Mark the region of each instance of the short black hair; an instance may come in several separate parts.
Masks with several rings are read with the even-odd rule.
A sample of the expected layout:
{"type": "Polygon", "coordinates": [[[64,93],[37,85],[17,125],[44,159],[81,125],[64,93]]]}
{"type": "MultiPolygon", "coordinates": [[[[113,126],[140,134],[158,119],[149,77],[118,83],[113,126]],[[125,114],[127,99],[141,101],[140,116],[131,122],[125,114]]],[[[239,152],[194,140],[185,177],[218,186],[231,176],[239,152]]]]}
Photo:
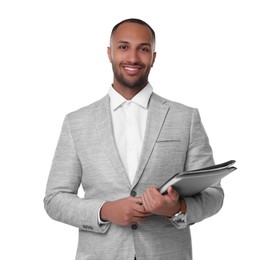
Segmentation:
{"type": "Polygon", "coordinates": [[[113,28],[111,34],[111,39],[114,33],[120,25],[124,24],[125,23],[134,23],[146,26],[150,31],[152,35],[152,39],[154,44],[155,44],[155,38],[156,38],[154,30],[152,29],[150,25],[143,21],[143,20],[135,18],[128,18],[130,19],[126,19],[116,24],[113,28]]]}

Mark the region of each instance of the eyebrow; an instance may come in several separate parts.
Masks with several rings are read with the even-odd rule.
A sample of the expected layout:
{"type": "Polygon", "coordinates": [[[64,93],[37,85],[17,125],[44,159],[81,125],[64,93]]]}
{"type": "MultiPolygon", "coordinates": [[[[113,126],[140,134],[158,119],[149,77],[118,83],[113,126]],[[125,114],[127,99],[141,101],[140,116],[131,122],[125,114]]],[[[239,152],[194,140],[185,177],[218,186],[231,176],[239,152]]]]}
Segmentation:
{"type": "MultiPolygon", "coordinates": [[[[127,41],[121,40],[116,43],[117,44],[131,44],[127,41]]],[[[151,43],[143,42],[145,43],[140,43],[139,46],[145,45],[148,46],[152,47],[152,44],[151,43]]]]}

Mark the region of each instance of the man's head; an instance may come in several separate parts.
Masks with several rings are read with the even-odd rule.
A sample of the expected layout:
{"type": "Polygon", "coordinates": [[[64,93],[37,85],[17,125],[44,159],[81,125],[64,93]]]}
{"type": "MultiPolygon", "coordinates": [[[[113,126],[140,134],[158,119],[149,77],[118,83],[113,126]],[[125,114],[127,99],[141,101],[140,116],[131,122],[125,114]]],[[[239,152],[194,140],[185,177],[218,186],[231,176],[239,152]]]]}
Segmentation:
{"type": "MultiPolygon", "coordinates": [[[[131,19],[127,19],[120,22],[113,27],[111,34],[110,41],[112,40],[113,35],[119,26],[125,23],[130,23],[139,24],[145,26],[149,29],[152,36],[153,45],[153,49],[155,50],[155,46],[156,38],[154,30],[151,27],[151,26],[144,21],[136,18],[129,18],[131,19]]],[[[110,43],[111,45],[111,42],[110,43]]]]}
{"type": "Polygon", "coordinates": [[[114,87],[123,89],[124,88],[139,90],[145,87],[148,82],[148,76],[155,60],[156,53],[155,52],[155,34],[152,28],[148,24],[141,20],[137,19],[127,19],[115,25],[111,33],[110,46],[108,49],[108,55],[113,68],[114,76],[114,87]]]}

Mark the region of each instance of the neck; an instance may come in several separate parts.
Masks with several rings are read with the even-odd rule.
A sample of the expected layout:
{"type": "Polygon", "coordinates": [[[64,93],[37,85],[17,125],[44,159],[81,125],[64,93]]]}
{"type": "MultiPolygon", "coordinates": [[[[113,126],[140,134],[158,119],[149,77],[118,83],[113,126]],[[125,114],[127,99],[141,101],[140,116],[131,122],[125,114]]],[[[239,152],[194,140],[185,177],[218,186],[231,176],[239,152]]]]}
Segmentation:
{"type": "Polygon", "coordinates": [[[130,88],[123,86],[119,84],[113,84],[113,88],[121,95],[127,100],[130,100],[145,87],[148,83],[147,83],[143,86],[136,87],[134,88],[130,88]]]}

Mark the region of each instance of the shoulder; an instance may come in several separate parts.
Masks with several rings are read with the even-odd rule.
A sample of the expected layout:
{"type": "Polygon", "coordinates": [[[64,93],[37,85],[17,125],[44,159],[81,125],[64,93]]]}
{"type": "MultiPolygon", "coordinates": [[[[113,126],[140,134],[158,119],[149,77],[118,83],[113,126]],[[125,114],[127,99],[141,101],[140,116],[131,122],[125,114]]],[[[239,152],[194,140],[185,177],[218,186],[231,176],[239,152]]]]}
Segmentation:
{"type": "Polygon", "coordinates": [[[110,96],[106,95],[104,97],[99,100],[95,101],[95,102],[88,105],[80,108],[67,114],[67,115],[71,120],[88,117],[90,113],[91,114],[95,112],[93,111],[98,111],[104,108],[105,107],[109,106],[109,97],[110,96]]]}
{"type": "Polygon", "coordinates": [[[192,124],[200,123],[201,122],[201,118],[198,109],[193,107],[188,106],[179,102],[172,101],[168,99],[162,97],[154,93],[152,95],[152,99],[154,99],[154,103],[157,103],[162,105],[165,106],[168,111],[166,118],[168,122],[172,122],[173,123],[171,124],[183,126],[182,125],[186,126],[191,127],[192,124]]]}
{"type": "Polygon", "coordinates": [[[193,113],[198,112],[197,108],[191,107],[186,105],[179,102],[173,101],[160,96],[153,92],[152,97],[154,99],[158,102],[164,105],[169,107],[169,112],[177,114],[182,114],[191,116],[193,113]]]}
{"type": "Polygon", "coordinates": [[[70,127],[73,132],[77,131],[81,131],[81,129],[93,129],[92,126],[95,125],[96,117],[98,117],[102,111],[106,111],[109,107],[109,96],[107,95],[95,102],[86,106],[80,108],[67,114],[65,117],[65,122],[69,122],[68,123],[70,127]]]}

